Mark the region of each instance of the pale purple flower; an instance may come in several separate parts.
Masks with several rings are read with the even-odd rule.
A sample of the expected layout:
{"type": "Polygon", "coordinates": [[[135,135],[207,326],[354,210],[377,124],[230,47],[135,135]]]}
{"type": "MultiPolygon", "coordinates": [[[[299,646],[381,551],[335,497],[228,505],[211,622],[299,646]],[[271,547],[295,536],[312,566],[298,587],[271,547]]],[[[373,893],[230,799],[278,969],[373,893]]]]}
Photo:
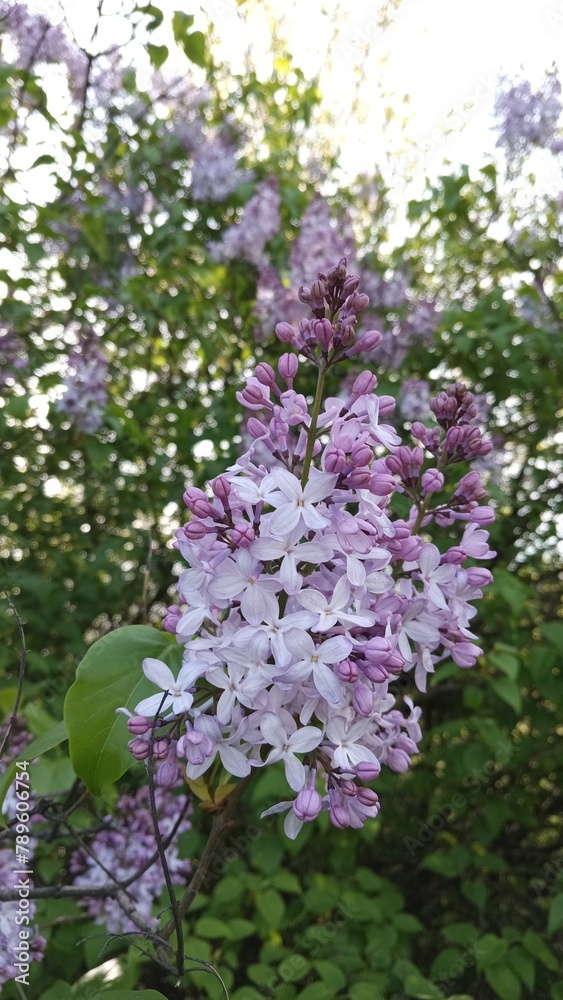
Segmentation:
{"type": "Polygon", "coordinates": [[[293,790],[298,791],[303,787],[305,780],[305,769],[302,763],[295,755],[309,752],[315,749],[320,743],[323,737],[321,730],[311,726],[302,727],[298,729],[295,723],[293,731],[288,734],[285,727],[275,713],[265,712],[259,726],[267,744],[273,748],[264,763],[268,764],[283,760],[288,783],[293,790]]]}
{"type": "Polygon", "coordinates": [[[189,710],[193,703],[193,696],[186,688],[186,667],[182,667],[176,679],[170,669],[163,661],[150,657],[144,659],[142,665],[143,671],[146,677],[160,688],[166,694],[156,694],[142,700],[136,705],[135,714],[145,716],[155,716],[157,712],[161,715],[171,709],[173,715],[179,715],[189,710]]]}
{"type": "Polygon", "coordinates": [[[284,469],[277,469],[266,477],[268,484],[273,483],[279,492],[271,496],[270,503],[277,508],[269,519],[269,528],[272,534],[279,537],[284,537],[303,523],[307,529],[318,530],[327,527],[330,522],[328,517],[317,510],[316,505],[327,498],[336,484],[338,476],[312,469],[310,478],[304,487],[296,476],[284,469]]]}

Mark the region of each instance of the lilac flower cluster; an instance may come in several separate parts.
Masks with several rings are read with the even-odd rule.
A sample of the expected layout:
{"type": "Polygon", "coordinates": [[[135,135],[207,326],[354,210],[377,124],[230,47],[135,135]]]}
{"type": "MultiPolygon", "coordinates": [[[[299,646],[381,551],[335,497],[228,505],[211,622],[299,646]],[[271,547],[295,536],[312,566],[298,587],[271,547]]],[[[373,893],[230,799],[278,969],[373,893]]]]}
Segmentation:
{"type": "Polygon", "coordinates": [[[81,336],[78,346],[69,353],[66,376],[63,383],[64,395],[56,402],[56,410],[67,415],[77,430],[90,434],[98,430],[102,423],[104,410],[107,400],[107,380],[108,361],[98,345],[95,335],[81,336]]]}
{"type": "Polygon", "coordinates": [[[60,24],[53,24],[41,14],[30,10],[26,4],[18,2],[12,3],[0,0],[0,17],[4,30],[8,33],[16,51],[14,62],[18,69],[29,70],[41,63],[54,64],[61,63],[65,65],[72,83],[79,78],[84,78],[88,64],[87,56],[69,37],[60,24]]]}
{"type": "Polygon", "coordinates": [[[308,276],[316,271],[319,263],[328,265],[331,261],[344,257],[354,260],[355,242],[350,219],[344,211],[337,220],[323,197],[316,197],[303,213],[299,233],[291,245],[289,260],[289,284],[285,285],[276,269],[270,264],[265,264],[261,269],[258,279],[254,314],[258,322],[256,333],[258,340],[263,336],[269,337],[281,317],[293,324],[297,325],[302,312],[297,289],[306,283],[308,276]]]}
{"type": "Polygon", "coordinates": [[[430,387],[428,382],[424,380],[416,380],[412,379],[403,381],[401,388],[399,399],[399,409],[404,420],[411,421],[417,420],[424,421],[427,419],[430,412],[430,387]]]}
{"type": "Polygon", "coordinates": [[[547,149],[555,153],[563,151],[563,139],[557,132],[562,110],[561,95],[561,85],[555,73],[550,73],[540,88],[534,92],[529,81],[525,80],[510,83],[504,78],[503,85],[495,99],[494,112],[497,121],[496,128],[499,135],[496,145],[503,148],[509,158],[520,155],[533,146],[547,149]]]}
{"type": "Polygon", "coordinates": [[[278,804],[267,812],[287,811],[284,830],[292,838],[324,809],[337,828],[360,827],[379,810],[378,796],[365,783],[377,778],[382,765],[405,771],[421,737],[418,709],[406,698],[408,714],[402,714],[390,689],[397,675],[413,669],[420,690],[437,662],[450,655],[460,667],[472,667],[481,652],[469,627],[482,587],[492,579],[489,570],[463,564],[491,557],[484,526],[493,520],[493,510],[479,504],[486,495],[477,472],[468,472],[442,502],[438,499],[451,465],[485,455],[491,450],[472,421],[477,413],[471,393],[456,383],[430,403],[438,425],[433,430],[415,422],[414,437],[424,445],[406,446],[384,419],[394,410],[394,399],[374,392],[378,379],[367,369],[356,378],[346,398],[324,397],[325,373],[339,362],[376,348],[382,336],[374,330],[355,336],[356,323],[369,301],[343,260],[299,291],[300,301],[310,307],[311,317],[301,319],[297,330],[285,321],[276,325],[277,338],[290,349],[280,357],[277,369],[261,361],[237,398],[252,413],[247,428],[254,442],[238,463],[210,483],[210,493],[189,486],[183,497],[192,517],[177,534],[176,545],[188,564],[178,580],[181,603],[170,608],[163,624],[184,645],[183,664],[177,678],[162,661],[146,658],[142,670],[162,690],[140,702],[128,722],[131,753],[142,759],[151,755],[171,766],[181,762],[190,781],[208,772],[217,757],[229,774],[239,777],[280,760],[295,798],[278,804]],[[462,537],[443,554],[420,533],[432,520],[443,526],[465,521],[462,537]],[[296,385],[303,362],[317,368],[317,388],[312,409],[296,385]],[[407,519],[394,517],[390,499],[398,491],[413,502],[407,519]],[[272,456],[268,467],[255,463],[258,446],[272,456]],[[157,740],[149,738],[158,712],[157,740]]]}
{"type": "Polygon", "coordinates": [[[12,331],[5,327],[0,333],[0,388],[15,381],[17,377],[16,372],[23,370],[28,366],[29,361],[25,346],[21,338],[12,331]]]}
{"type": "Polygon", "coordinates": [[[192,155],[190,195],[195,201],[222,202],[241,185],[252,181],[253,176],[251,171],[241,169],[238,164],[238,154],[235,144],[226,136],[220,133],[202,141],[196,147],[192,155]]]}
{"type": "MultiPolygon", "coordinates": [[[[74,885],[86,887],[107,884],[111,877],[123,884],[140,872],[127,889],[138,915],[147,923],[156,922],[152,917],[153,906],[163,890],[165,882],[160,862],[157,858],[145,872],[141,870],[155,854],[155,838],[149,804],[149,792],[147,787],[143,787],[132,795],[122,795],[118,801],[116,814],[105,817],[104,828],[97,833],[89,846],[89,853],[82,847],[73,855],[70,866],[74,885]]],[[[165,851],[171,875],[185,878],[190,870],[190,861],[179,858],[176,837],[190,829],[191,825],[187,817],[183,818],[174,833],[178,815],[185,806],[186,800],[183,796],[175,797],[163,789],[157,789],[156,800],[159,826],[164,843],[173,831],[174,836],[165,851]]],[[[110,898],[85,896],[81,901],[90,916],[114,934],[136,931],[136,927],[124,911],[110,898]]]]}
{"type": "Polygon", "coordinates": [[[258,267],[263,267],[266,262],[265,246],[279,230],[280,224],[279,206],[280,200],[277,178],[271,177],[258,186],[256,192],[245,206],[241,220],[227,229],[220,240],[209,244],[208,251],[212,259],[221,263],[236,260],[248,261],[258,267]]]}

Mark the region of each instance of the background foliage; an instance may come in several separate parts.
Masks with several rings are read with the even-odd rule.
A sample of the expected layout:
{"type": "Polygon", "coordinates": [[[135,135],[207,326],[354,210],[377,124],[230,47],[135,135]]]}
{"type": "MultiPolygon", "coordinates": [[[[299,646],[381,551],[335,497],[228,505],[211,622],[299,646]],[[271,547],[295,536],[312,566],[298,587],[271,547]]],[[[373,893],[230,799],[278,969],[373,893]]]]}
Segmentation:
{"type": "MultiPolygon", "coordinates": [[[[235,458],[241,442],[234,392],[243,371],[276,347],[254,315],[261,270],[244,258],[220,264],[207,251],[268,177],[278,179],[281,219],[265,260],[283,277],[290,273],[289,249],[315,192],[323,191],[335,220],[346,210],[355,229],[360,267],[382,291],[403,274],[408,286],[401,302],[381,293],[376,313],[389,335],[388,365],[373,359],[382,391],[398,397],[404,378],[426,380],[439,390],[444,380],[460,379],[485,398],[496,447],[485,477],[499,517],[492,531],[495,581],[481,603],[477,628],[487,652],[468,673],[445,661],[418,702],[423,706],[424,751],[410,772],[380,779],[381,817],[361,832],[306,827],[295,843],[287,842],[274,821],[257,818],[284,785],[275,775],[259,775],[189,917],[189,952],[218,966],[235,1000],[452,998],[561,1000],[563,901],[562,795],[557,782],[563,729],[561,560],[555,537],[561,516],[562,306],[560,203],[538,195],[523,165],[518,189],[501,164],[487,163],[475,177],[462,168],[429,184],[425,195],[408,206],[409,236],[395,248],[386,238],[393,210],[379,175],[336,191],[332,153],[315,145],[314,114],[318,95],[314,84],[280,57],[271,80],[230,76],[213,58],[189,17],[174,14],[174,32],[193,69],[181,82],[166,76],[166,50],[152,38],[163,17],[156,5],[131,10],[130,18],[153,64],[150,73],[127,66],[117,49],[90,56],[84,86],[63,113],[53,105],[51,71],[56,58],[26,66],[7,34],[0,77],[0,114],[5,162],[0,197],[3,344],[15,336],[23,366],[10,368],[5,350],[0,404],[2,585],[25,623],[29,662],[22,713],[30,733],[40,738],[62,719],[62,704],[78,663],[94,639],[123,624],[159,624],[166,604],[173,602],[173,529],[183,518],[181,496],[186,482],[203,483],[235,458]],[[94,330],[109,365],[108,398],[100,428],[87,434],[56,406],[69,350],[84,331],[94,330]],[[241,181],[219,201],[194,197],[194,145],[184,137],[196,125],[207,138],[218,133],[236,147],[241,181]],[[431,336],[414,334],[408,320],[416,301],[437,303],[437,325],[431,336]],[[32,178],[48,176],[51,197],[37,199],[32,178]],[[26,188],[21,169],[33,161],[26,188]]],[[[188,994],[163,985],[156,970],[123,938],[104,945],[97,928],[72,901],[44,900],[38,904],[38,921],[48,941],[45,961],[34,968],[29,1000],[116,996],[220,997],[220,985],[203,971],[192,974],[188,994]],[[83,978],[113,955],[121,957],[117,980],[83,978]]],[[[52,801],[76,787],[64,743],[42,754],[32,773],[36,791],[52,801]]],[[[2,626],[0,708],[8,716],[15,701],[19,652],[17,624],[6,600],[0,607],[2,626]]],[[[37,848],[36,882],[64,881],[73,840],[63,834],[37,848]]],[[[198,809],[181,852],[196,859],[205,841],[210,817],[198,809]]],[[[115,804],[117,789],[83,803],[83,826],[115,804]]],[[[140,768],[121,781],[119,790],[142,779],[140,768]]],[[[11,983],[4,996],[20,996],[11,983]]]]}

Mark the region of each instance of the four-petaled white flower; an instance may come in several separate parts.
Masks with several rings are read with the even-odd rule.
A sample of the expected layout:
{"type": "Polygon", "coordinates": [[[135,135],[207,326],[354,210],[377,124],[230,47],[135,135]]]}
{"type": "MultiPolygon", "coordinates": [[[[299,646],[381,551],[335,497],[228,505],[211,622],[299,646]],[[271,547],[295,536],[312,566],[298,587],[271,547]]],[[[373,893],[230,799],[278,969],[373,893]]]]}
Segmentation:
{"type": "Polygon", "coordinates": [[[287,634],[285,644],[293,655],[301,658],[278,678],[282,682],[302,683],[308,681],[312,672],[314,685],[320,695],[332,704],[336,704],[341,700],[342,690],[340,682],[329,666],[340,663],[352,650],[353,642],[345,636],[333,637],[316,646],[310,634],[297,629],[287,634]]]}
{"type": "Polygon", "coordinates": [[[222,563],[218,575],[209,586],[210,596],[222,599],[240,599],[242,614],[251,625],[259,625],[267,615],[276,614],[278,610],[278,603],[274,595],[281,589],[281,584],[275,576],[262,576],[262,564],[253,558],[247,549],[239,549],[235,557],[230,557],[222,563]]]}
{"type": "Polygon", "coordinates": [[[322,593],[312,588],[304,589],[297,595],[297,599],[302,606],[318,615],[311,627],[318,632],[326,632],[337,624],[348,626],[369,626],[374,624],[376,617],[374,613],[367,611],[359,613],[349,611],[351,591],[350,586],[346,577],[341,577],[336,584],[332,597],[329,601],[322,593]]]}
{"type": "Polygon", "coordinates": [[[278,492],[270,495],[269,503],[277,509],[269,516],[268,527],[272,535],[283,538],[299,526],[304,526],[310,530],[319,530],[329,525],[330,519],[318,511],[315,505],[331,495],[337,480],[337,475],[312,469],[308,482],[303,486],[297,477],[285,469],[277,469],[265,477],[262,487],[268,487],[272,484],[276,486],[278,492]]]}
{"type": "Polygon", "coordinates": [[[310,752],[318,746],[323,737],[321,730],[312,726],[298,728],[294,723],[295,729],[289,736],[285,727],[277,715],[267,711],[263,716],[260,725],[261,731],[267,743],[273,747],[264,764],[268,764],[283,760],[288,783],[293,790],[300,791],[305,783],[306,774],[304,766],[294,754],[310,752]]]}
{"type": "Polygon", "coordinates": [[[335,747],[333,757],[334,764],[346,771],[351,771],[359,762],[368,761],[377,765],[379,763],[374,753],[368,748],[357,742],[363,737],[371,724],[370,720],[363,720],[353,725],[349,724],[343,716],[334,716],[328,723],[326,730],[326,737],[335,747]]]}
{"type": "Polygon", "coordinates": [[[164,713],[171,709],[174,715],[179,715],[190,710],[193,703],[193,695],[186,689],[192,682],[185,667],[181,668],[177,680],[170,669],[163,661],[151,657],[143,659],[142,668],[145,676],[165,692],[165,696],[158,694],[152,695],[138,703],[135,709],[135,714],[149,717],[164,713]]]}

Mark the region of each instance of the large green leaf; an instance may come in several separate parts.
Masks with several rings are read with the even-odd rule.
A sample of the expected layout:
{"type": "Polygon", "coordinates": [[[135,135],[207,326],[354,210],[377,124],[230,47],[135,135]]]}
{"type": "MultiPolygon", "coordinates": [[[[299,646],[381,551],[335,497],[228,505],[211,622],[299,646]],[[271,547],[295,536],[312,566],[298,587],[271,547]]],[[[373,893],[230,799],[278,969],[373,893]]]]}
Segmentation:
{"type": "Polygon", "coordinates": [[[65,700],[64,713],[68,731],[71,759],[76,773],[94,795],[99,795],[104,787],[118,779],[131,766],[132,758],[127,748],[128,736],[123,716],[115,711],[120,707],[132,709],[143,697],[156,692],[155,686],[146,679],[142,671],[142,660],[146,657],[161,659],[174,669],[180,666],[182,649],[168,634],[148,626],[140,625],[123,627],[104,636],[91,647],[77,669],[77,677],[65,700]]]}

